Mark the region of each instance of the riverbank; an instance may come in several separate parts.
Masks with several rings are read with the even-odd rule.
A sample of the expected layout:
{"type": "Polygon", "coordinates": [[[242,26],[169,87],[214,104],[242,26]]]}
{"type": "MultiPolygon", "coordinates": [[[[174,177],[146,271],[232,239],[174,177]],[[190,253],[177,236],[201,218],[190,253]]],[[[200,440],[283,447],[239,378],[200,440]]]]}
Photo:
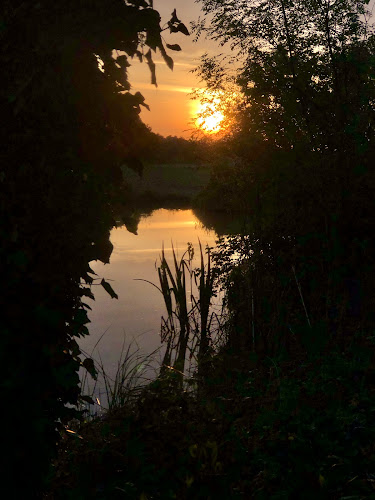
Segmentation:
{"type": "Polygon", "coordinates": [[[67,433],[54,468],[55,475],[48,499],[70,498],[131,499],[283,499],[352,499],[373,498],[374,445],[375,431],[372,420],[375,407],[371,363],[355,362],[354,355],[360,351],[362,356],[373,348],[373,339],[357,339],[359,343],[344,354],[334,350],[309,359],[301,352],[298,360],[259,358],[248,352],[238,357],[224,351],[215,358],[203,392],[198,396],[193,390],[179,392],[165,379],[150,384],[135,401],[113,411],[101,418],[76,427],[76,434],[67,433]]]}

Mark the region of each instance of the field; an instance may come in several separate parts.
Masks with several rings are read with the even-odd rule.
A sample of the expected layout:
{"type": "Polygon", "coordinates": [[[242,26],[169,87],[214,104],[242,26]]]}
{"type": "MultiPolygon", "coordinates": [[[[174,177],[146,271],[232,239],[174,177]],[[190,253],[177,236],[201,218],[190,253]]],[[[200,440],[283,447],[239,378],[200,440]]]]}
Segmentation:
{"type": "Polygon", "coordinates": [[[209,168],[191,164],[146,164],[144,168],[142,179],[138,174],[126,167],[123,167],[124,176],[136,195],[142,197],[146,194],[152,198],[181,198],[187,200],[191,200],[207,185],[210,175],[209,168]]]}

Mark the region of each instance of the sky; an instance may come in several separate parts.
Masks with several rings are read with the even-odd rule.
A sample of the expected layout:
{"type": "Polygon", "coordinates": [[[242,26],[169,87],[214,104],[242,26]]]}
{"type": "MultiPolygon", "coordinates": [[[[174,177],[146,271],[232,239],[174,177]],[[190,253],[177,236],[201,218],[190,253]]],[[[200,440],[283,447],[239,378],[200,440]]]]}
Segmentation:
{"type": "MultiPolygon", "coordinates": [[[[150,84],[150,72],[146,64],[140,64],[136,57],[132,61],[132,65],[129,69],[129,80],[132,85],[132,92],[140,91],[143,95],[151,110],[142,109],[141,117],[144,122],[151,127],[153,131],[164,136],[172,135],[181,136],[187,138],[191,137],[194,125],[191,123],[199,108],[199,103],[190,99],[188,95],[193,88],[204,87],[204,83],[200,82],[197,76],[189,72],[199,64],[200,56],[207,52],[212,55],[224,52],[229,53],[229,48],[220,47],[218,42],[206,40],[202,36],[197,43],[193,43],[194,35],[186,36],[180,33],[170,34],[168,29],[163,33],[164,43],[179,44],[182,49],[181,53],[166,49],[174,61],[174,71],[170,70],[163,61],[160,53],[153,54],[153,59],[156,64],[156,75],[158,84],[158,88],[150,84]]],[[[160,14],[162,19],[161,26],[168,22],[174,9],[176,9],[178,18],[190,29],[190,22],[198,20],[199,16],[203,17],[201,11],[201,5],[193,0],[154,0],[154,7],[160,14]]],[[[372,13],[375,5],[375,0],[370,0],[369,9],[372,13]]]]}
{"type": "MultiPolygon", "coordinates": [[[[180,33],[171,34],[168,29],[162,34],[166,44],[179,44],[182,48],[181,53],[167,49],[168,54],[174,59],[174,67],[173,72],[167,67],[158,51],[153,55],[153,59],[156,64],[156,74],[158,85],[157,89],[150,82],[150,71],[145,63],[140,63],[135,58],[131,61],[132,65],[129,69],[129,80],[132,86],[132,92],[140,91],[145,98],[146,102],[150,107],[150,111],[143,108],[141,115],[142,121],[151,127],[154,132],[164,136],[173,135],[187,138],[191,136],[193,126],[190,122],[199,109],[198,101],[192,101],[188,95],[194,87],[205,87],[194,74],[189,72],[199,64],[200,56],[206,52],[213,55],[222,52],[217,42],[206,40],[202,37],[197,43],[193,42],[194,35],[186,36],[180,33]]],[[[154,7],[160,14],[162,19],[161,26],[170,20],[172,11],[176,9],[178,18],[185,24],[190,32],[190,21],[196,21],[201,14],[200,5],[193,0],[154,0],[154,7]]]]}

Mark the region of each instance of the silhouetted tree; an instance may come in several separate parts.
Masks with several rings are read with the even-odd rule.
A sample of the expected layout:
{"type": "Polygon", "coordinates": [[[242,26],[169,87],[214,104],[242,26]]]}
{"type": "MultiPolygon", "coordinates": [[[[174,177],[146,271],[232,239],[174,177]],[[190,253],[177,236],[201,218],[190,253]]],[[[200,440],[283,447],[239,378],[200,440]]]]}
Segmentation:
{"type": "MultiPolygon", "coordinates": [[[[4,288],[1,304],[1,336],[2,398],[8,409],[2,413],[6,434],[4,446],[6,467],[5,475],[13,471],[18,478],[10,484],[14,498],[31,498],[40,496],[59,437],[58,431],[76,412],[70,405],[75,405],[79,397],[78,370],[82,363],[76,338],[88,334],[86,307],[81,297],[92,297],[93,276],[88,264],[93,259],[109,260],[111,248],[108,238],[113,221],[111,203],[122,181],[120,165],[125,162],[138,169],[137,154],[142,147],[141,137],[145,129],[139,118],[140,106],[148,106],[139,92],[133,94],[126,74],[131,58],[136,57],[148,63],[152,82],[156,83],[155,67],[151,54],[158,49],[170,69],[174,63],[166,51],[161,37],[160,16],[152,7],[152,1],[138,0],[93,1],[88,4],[73,1],[5,1],[1,5],[1,64],[6,70],[3,75],[0,105],[2,111],[0,183],[1,187],[0,208],[1,263],[4,288]]],[[[172,19],[168,25],[170,32],[187,30],[183,24],[172,19]]],[[[83,364],[93,373],[92,364],[88,361],[83,364]]]]}

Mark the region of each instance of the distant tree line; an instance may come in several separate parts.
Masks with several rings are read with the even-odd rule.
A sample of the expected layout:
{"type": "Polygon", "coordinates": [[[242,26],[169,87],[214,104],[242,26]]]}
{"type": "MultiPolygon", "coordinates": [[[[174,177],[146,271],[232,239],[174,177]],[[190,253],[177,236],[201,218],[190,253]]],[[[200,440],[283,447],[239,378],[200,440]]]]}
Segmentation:
{"type": "Polygon", "coordinates": [[[186,139],[182,137],[172,136],[165,137],[152,131],[149,127],[145,127],[146,129],[143,139],[143,147],[141,151],[141,156],[144,161],[148,161],[157,164],[179,164],[190,163],[194,164],[206,161],[207,153],[206,155],[207,147],[205,141],[200,141],[192,139],[186,139]]]}

